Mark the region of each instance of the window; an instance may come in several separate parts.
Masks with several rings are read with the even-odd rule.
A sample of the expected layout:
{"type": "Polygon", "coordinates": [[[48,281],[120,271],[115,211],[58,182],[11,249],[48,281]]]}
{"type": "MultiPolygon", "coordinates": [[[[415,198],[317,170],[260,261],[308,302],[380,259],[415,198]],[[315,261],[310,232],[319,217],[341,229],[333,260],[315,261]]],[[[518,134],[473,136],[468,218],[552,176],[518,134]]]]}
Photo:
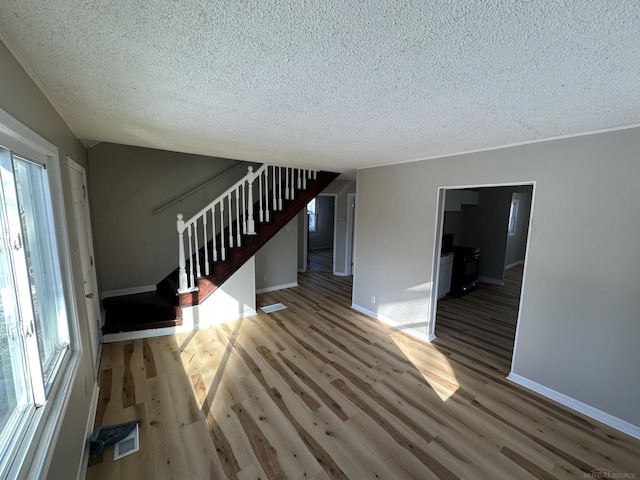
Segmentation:
{"type": "Polygon", "coordinates": [[[70,325],[64,285],[70,285],[68,267],[63,270],[61,262],[68,266],[68,259],[58,245],[59,240],[66,246],[66,232],[56,226],[54,198],[59,199],[59,182],[57,149],[0,110],[0,479],[25,470],[36,471],[45,465],[50,442],[60,424],[65,399],[77,365],[77,356],[71,349],[70,325]]]}
{"type": "Polygon", "coordinates": [[[508,231],[508,236],[515,236],[517,227],[518,216],[519,204],[519,200],[515,199],[512,199],[510,211],[508,231]]]}
{"type": "Polygon", "coordinates": [[[307,207],[307,211],[309,222],[309,231],[314,233],[317,229],[317,223],[316,202],[315,198],[308,203],[307,207]]]}

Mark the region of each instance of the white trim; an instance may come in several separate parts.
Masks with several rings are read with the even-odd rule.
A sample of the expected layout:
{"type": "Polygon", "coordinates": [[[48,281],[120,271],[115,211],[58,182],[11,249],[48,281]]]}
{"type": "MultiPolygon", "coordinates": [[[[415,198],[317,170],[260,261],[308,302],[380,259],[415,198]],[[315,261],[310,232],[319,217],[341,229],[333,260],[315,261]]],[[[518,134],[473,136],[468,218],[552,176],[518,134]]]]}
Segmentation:
{"type": "Polygon", "coordinates": [[[538,383],[521,376],[511,371],[506,379],[516,384],[533,391],[600,422],[633,437],[640,440],[640,427],[612,415],[575,399],[538,383]]]}
{"type": "Polygon", "coordinates": [[[297,287],[299,286],[298,282],[292,282],[294,283],[290,283],[272,286],[259,289],[257,289],[255,293],[258,294],[270,292],[285,289],[297,287]]]}
{"type": "Polygon", "coordinates": [[[9,476],[19,478],[40,478],[46,473],[50,465],[63,422],[78,374],[80,357],[82,353],[82,344],[79,331],[79,321],[74,284],[73,266],[65,208],[62,181],[62,164],[57,147],[14,118],[0,108],[0,144],[18,154],[42,162],[48,169],[48,187],[50,196],[56,247],[69,330],[70,347],[58,371],[56,380],[44,406],[36,410],[18,447],[16,454],[9,469],[9,476]]]}
{"type": "Polygon", "coordinates": [[[336,255],[337,233],[337,215],[338,207],[337,203],[338,199],[338,193],[319,193],[316,198],[321,196],[334,198],[333,210],[334,218],[333,232],[332,255],[332,271],[333,275],[338,275],[336,272],[336,255]]]}
{"type": "Polygon", "coordinates": [[[78,468],[77,480],[85,479],[87,471],[90,451],[90,441],[89,439],[92,432],[98,405],[99,395],[99,391],[100,389],[98,384],[94,382],[94,387],[91,402],[90,409],[85,430],[85,443],[78,468]]]}
{"type": "Polygon", "coordinates": [[[481,282],[495,285],[502,286],[504,285],[504,281],[500,279],[490,277],[480,276],[479,276],[477,281],[481,282]]]}
{"type": "Polygon", "coordinates": [[[429,343],[436,338],[435,335],[427,335],[417,331],[414,329],[399,323],[385,316],[360,306],[352,303],[351,308],[376,320],[405,332],[416,338],[429,343]]]}
{"type": "Polygon", "coordinates": [[[345,245],[345,276],[353,275],[354,265],[352,265],[352,259],[355,259],[355,225],[356,207],[351,205],[356,205],[356,193],[347,193],[347,214],[346,221],[347,219],[345,245]]]}
{"type": "Polygon", "coordinates": [[[54,145],[11,116],[11,115],[0,108],[0,144],[8,149],[33,160],[41,163],[48,164],[51,158],[59,159],[58,148],[54,145]]]}
{"type": "Polygon", "coordinates": [[[340,272],[334,271],[333,274],[335,276],[349,276],[344,272],[340,272]]]}
{"type": "Polygon", "coordinates": [[[524,265],[524,260],[521,260],[505,265],[504,269],[505,271],[512,268],[520,265],[524,265]]]}
{"type": "Polygon", "coordinates": [[[490,147],[450,153],[415,159],[397,161],[356,168],[356,171],[404,164],[444,158],[498,150],[527,145],[547,142],[559,140],[600,134],[636,128],[640,127],[640,123],[616,127],[594,130],[585,132],[561,135],[538,139],[513,143],[490,147]]]}
{"type": "Polygon", "coordinates": [[[145,285],[147,286],[142,286],[123,289],[116,290],[106,291],[102,293],[102,299],[113,297],[129,295],[141,293],[144,293],[156,291],[156,285],[145,285]]]}
{"type": "Polygon", "coordinates": [[[306,269],[299,268],[297,269],[298,273],[305,273],[306,271],[306,269]]]}
{"type": "MultiPolygon", "coordinates": [[[[211,326],[214,324],[204,324],[196,323],[192,325],[186,325],[171,327],[167,327],[129,332],[124,332],[109,334],[105,334],[103,337],[103,343],[110,343],[162,336],[169,335],[173,335],[181,333],[187,333],[211,326]]],[[[249,310],[242,313],[238,318],[230,320],[224,323],[254,316],[259,313],[255,310],[249,310]]]]}
{"type": "Polygon", "coordinates": [[[68,365],[60,367],[60,372],[69,371],[67,375],[61,378],[62,382],[58,382],[54,391],[50,392],[49,398],[44,408],[36,410],[36,414],[24,438],[18,455],[14,461],[14,465],[9,472],[9,478],[13,475],[17,478],[42,478],[48,470],[55,450],[72,392],[72,388],[78,376],[80,352],[72,350],[68,365]]]}

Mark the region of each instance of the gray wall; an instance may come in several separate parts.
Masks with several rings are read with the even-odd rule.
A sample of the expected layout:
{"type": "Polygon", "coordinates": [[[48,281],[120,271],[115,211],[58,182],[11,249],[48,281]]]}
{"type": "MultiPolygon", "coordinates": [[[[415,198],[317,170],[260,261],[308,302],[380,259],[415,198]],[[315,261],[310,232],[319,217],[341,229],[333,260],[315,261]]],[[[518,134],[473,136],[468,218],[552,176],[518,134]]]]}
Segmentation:
{"type": "MultiPolygon", "coordinates": [[[[82,276],[80,265],[78,241],[76,237],[69,175],[66,160],[67,155],[86,168],[87,164],[86,150],[70,130],[64,121],[0,41],[0,107],[8,113],[44,138],[58,147],[61,170],[65,213],[71,250],[75,297],[83,299],[82,276]]],[[[85,443],[84,436],[90,409],[91,397],[95,383],[93,377],[86,315],[83,302],[78,308],[81,350],[80,368],[73,384],[70,400],[65,411],[58,443],[55,447],[49,473],[49,479],[75,478],[85,443]]]]}
{"type": "Polygon", "coordinates": [[[103,291],[109,291],[154,285],[177,267],[177,248],[176,215],[181,212],[188,219],[245,174],[246,170],[242,162],[230,160],[107,143],[101,143],[89,149],[89,188],[91,195],[100,279],[103,291]],[[219,180],[157,214],[153,214],[154,210],[234,166],[239,167],[219,180]]]}
{"type": "Polygon", "coordinates": [[[336,197],[320,195],[316,199],[317,224],[316,231],[309,231],[309,248],[314,249],[333,248],[335,227],[334,226],[335,210],[336,197]]]}
{"type": "Polygon", "coordinates": [[[519,322],[512,370],[516,374],[640,427],[640,412],[636,401],[640,396],[640,378],[637,374],[640,357],[637,341],[640,337],[640,305],[637,301],[637,276],[640,266],[637,244],[640,237],[640,204],[637,197],[637,182],[640,177],[640,129],[636,128],[392,166],[358,170],[357,261],[353,295],[353,303],[425,334],[433,332],[433,325],[428,325],[439,187],[476,186],[485,184],[535,182],[530,238],[519,322]],[[377,303],[371,304],[370,295],[376,295],[377,303]]]}
{"type": "Polygon", "coordinates": [[[308,219],[306,209],[303,209],[298,215],[298,230],[297,253],[297,267],[299,272],[306,272],[307,268],[308,231],[307,227],[308,219]]]}
{"type": "Polygon", "coordinates": [[[281,230],[258,251],[255,256],[255,287],[258,292],[278,289],[283,286],[290,286],[297,283],[298,261],[298,218],[297,216],[281,230]],[[265,281],[265,274],[267,278],[265,281]]]}

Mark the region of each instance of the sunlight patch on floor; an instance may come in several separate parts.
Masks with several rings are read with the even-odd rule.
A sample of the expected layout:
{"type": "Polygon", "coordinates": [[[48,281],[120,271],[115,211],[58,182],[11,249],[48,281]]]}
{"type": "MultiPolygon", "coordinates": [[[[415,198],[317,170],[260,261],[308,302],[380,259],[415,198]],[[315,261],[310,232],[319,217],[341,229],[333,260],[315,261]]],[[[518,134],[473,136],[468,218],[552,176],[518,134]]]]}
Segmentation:
{"type": "Polygon", "coordinates": [[[403,334],[397,333],[390,335],[398,348],[415,367],[421,374],[424,379],[432,388],[442,401],[446,401],[457,392],[460,387],[454,372],[446,356],[435,349],[427,346],[419,346],[419,343],[408,340],[403,334]]]}

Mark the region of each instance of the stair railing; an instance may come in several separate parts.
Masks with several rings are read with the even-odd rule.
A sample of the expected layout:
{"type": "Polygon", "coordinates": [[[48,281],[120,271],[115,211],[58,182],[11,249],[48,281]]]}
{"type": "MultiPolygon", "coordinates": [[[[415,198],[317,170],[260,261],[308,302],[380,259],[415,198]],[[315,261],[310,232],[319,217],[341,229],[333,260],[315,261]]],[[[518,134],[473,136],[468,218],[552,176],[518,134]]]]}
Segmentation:
{"type": "Polygon", "coordinates": [[[272,212],[284,209],[284,200],[293,200],[297,190],[306,190],[308,180],[316,179],[317,171],[264,164],[254,172],[253,167],[249,165],[247,174],[188,220],[184,220],[182,214],[177,214],[177,222],[179,261],[179,282],[178,293],[198,291],[197,278],[212,274],[215,263],[229,259],[229,249],[241,246],[244,235],[256,235],[256,217],[259,223],[271,221],[272,212]],[[257,218],[254,211],[257,203],[258,211],[257,218]],[[255,196],[259,199],[254,203],[255,196]]]}

